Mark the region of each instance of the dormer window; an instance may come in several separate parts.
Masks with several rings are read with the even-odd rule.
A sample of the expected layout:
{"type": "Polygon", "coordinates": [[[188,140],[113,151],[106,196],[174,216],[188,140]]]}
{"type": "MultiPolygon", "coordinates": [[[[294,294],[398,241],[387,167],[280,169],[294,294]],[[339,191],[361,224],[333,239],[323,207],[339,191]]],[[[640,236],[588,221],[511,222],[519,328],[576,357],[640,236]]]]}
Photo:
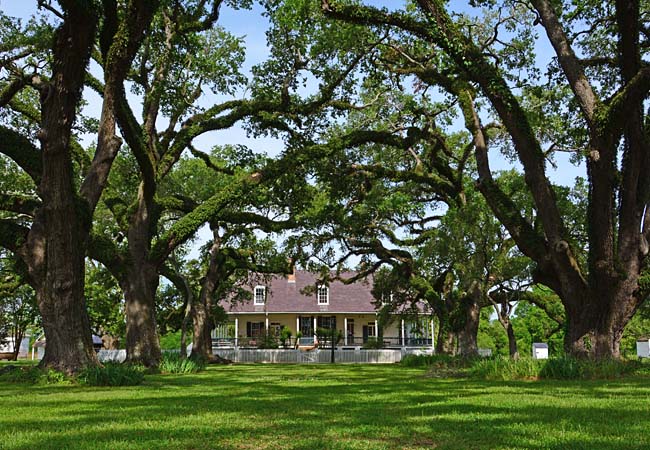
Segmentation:
{"type": "Polygon", "coordinates": [[[264,286],[256,286],[254,290],[254,305],[263,305],[265,304],[266,294],[266,287],[264,286]]]}
{"type": "Polygon", "coordinates": [[[329,303],[329,288],[325,286],[319,286],[317,290],[317,299],[318,305],[328,305],[329,303]]]}

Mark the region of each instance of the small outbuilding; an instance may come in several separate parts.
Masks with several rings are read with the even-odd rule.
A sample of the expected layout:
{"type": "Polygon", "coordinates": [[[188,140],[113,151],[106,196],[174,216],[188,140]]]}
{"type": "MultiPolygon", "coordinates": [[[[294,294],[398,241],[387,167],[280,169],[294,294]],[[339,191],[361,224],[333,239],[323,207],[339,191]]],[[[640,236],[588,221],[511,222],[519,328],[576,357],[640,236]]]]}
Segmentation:
{"type": "Polygon", "coordinates": [[[637,356],[640,358],[650,358],[650,339],[648,338],[644,338],[642,339],[638,339],[636,343],[637,356]]]}
{"type": "Polygon", "coordinates": [[[544,343],[533,343],[532,348],[532,355],[533,359],[548,359],[549,355],[548,346],[548,344],[544,343]]]}

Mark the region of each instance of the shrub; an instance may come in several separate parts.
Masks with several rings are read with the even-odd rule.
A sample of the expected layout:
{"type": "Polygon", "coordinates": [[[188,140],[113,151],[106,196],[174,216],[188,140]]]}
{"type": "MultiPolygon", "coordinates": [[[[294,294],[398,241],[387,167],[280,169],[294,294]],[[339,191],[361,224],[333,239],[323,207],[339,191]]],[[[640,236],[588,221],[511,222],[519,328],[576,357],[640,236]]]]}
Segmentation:
{"type": "Polygon", "coordinates": [[[627,375],[638,375],[643,374],[645,369],[643,364],[636,361],[612,360],[595,361],[564,356],[545,360],[536,360],[529,358],[515,360],[499,356],[492,358],[488,358],[475,361],[469,371],[470,375],[474,377],[491,380],[551,379],[561,380],[590,379],[605,379],[620,378],[627,375]]]}
{"type": "Polygon", "coordinates": [[[422,367],[445,368],[459,368],[468,367],[471,363],[470,359],[441,354],[423,354],[425,355],[408,354],[403,357],[400,364],[407,367],[422,367]]]}
{"type": "Polygon", "coordinates": [[[365,343],[364,343],[362,348],[365,349],[382,349],[383,347],[383,342],[373,337],[369,337],[365,343]]]}
{"type": "Polygon", "coordinates": [[[144,379],[144,373],[145,369],[141,366],[127,364],[107,362],[101,367],[90,367],[84,370],[77,376],[77,380],[82,384],[93,386],[132,386],[141,384],[144,379]]]}
{"type": "Polygon", "coordinates": [[[506,380],[529,379],[534,379],[538,378],[542,360],[534,360],[531,358],[524,358],[517,360],[501,356],[494,356],[496,357],[478,359],[474,360],[469,372],[470,376],[488,380],[506,380]]]}
{"type": "Polygon", "coordinates": [[[273,333],[269,332],[265,332],[259,336],[257,348],[262,349],[278,349],[278,339],[273,333]]]}
{"type": "Polygon", "coordinates": [[[292,334],[291,330],[285,326],[282,326],[279,337],[280,343],[283,348],[286,346],[287,341],[290,341],[292,334]]]}
{"type": "Polygon", "coordinates": [[[185,374],[198,372],[204,369],[207,363],[208,362],[200,358],[185,358],[181,357],[180,353],[172,352],[165,352],[163,355],[159,368],[162,373],[175,374],[185,374]]]}
{"type": "Polygon", "coordinates": [[[72,381],[67,375],[61,372],[48,368],[43,369],[35,366],[29,367],[25,367],[7,366],[0,375],[0,381],[12,383],[39,384],[68,384],[72,381]]]}
{"type": "Polygon", "coordinates": [[[574,358],[564,356],[557,358],[553,358],[545,361],[539,372],[539,377],[546,379],[579,379],[583,377],[585,364],[582,362],[574,358]]]}

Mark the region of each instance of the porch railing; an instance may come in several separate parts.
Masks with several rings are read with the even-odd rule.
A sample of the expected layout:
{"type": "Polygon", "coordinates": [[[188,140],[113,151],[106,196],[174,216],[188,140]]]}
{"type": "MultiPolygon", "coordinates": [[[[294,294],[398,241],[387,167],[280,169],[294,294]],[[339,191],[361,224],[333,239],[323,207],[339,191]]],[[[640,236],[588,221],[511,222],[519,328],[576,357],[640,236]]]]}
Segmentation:
{"type": "MultiPolygon", "coordinates": [[[[356,336],[352,337],[349,336],[346,343],[345,338],[341,338],[334,347],[385,348],[418,347],[428,347],[432,346],[432,338],[408,337],[403,340],[401,337],[384,336],[377,338],[373,336],[365,337],[356,336]]],[[[296,338],[291,338],[286,340],[283,346],[279,339],[270,340],[263,337],[245,337],[235,338],[230,337],[226,338],[213,338],[212,345],[214,349],[239,347],[242,348],[266,348],[291,349],[296,347],[296,338]]],[[[310,346],[314,345],[314,337],[301,337],[299,340],[299,346],[310,346]]],[[[322,338],[318,343],[318,348],[331,348],[331,339],[326,338],[322,338]]]]}

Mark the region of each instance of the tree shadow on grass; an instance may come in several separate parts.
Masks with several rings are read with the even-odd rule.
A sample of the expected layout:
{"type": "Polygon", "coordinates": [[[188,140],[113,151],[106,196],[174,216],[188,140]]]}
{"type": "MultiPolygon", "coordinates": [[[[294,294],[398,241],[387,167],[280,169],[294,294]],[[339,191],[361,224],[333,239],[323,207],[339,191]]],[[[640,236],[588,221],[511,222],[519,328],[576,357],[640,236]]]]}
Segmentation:
{"type": "MultiPolygon", "coordinates": [[[[647,408],[642,402],[623,409],[614,385],[614,398],[607,397],[599,404],[590,393],[607,394],[607,387],[566,383],[559,386],[521,382],[505,384],[464,380],[435,380],[423,378],[422,371],[405,371],[400,368],[304,367],[235,366],[200,374],[176,377],[153,376],[142,387],[117,389],[69,387],[55,390],[48,396],[40,399],[49,416],[26,417],[27,411],[19,407],[19,399],[7,399],[19,413],[0,419],[3,430],[34,430],[19,437],[13,448],[362,448],[590,448],[609,448],[631,449],[650,443],[637,433],[644,433],[647,408]],[[577,399],[583,398],[583,403],[564,400],[553,403],[574,392],[577,399]],[[544,391],[554,390],[550,397],[544,391]]],[[[632,380],[623,389],[648,389],[632,380]]]]}

